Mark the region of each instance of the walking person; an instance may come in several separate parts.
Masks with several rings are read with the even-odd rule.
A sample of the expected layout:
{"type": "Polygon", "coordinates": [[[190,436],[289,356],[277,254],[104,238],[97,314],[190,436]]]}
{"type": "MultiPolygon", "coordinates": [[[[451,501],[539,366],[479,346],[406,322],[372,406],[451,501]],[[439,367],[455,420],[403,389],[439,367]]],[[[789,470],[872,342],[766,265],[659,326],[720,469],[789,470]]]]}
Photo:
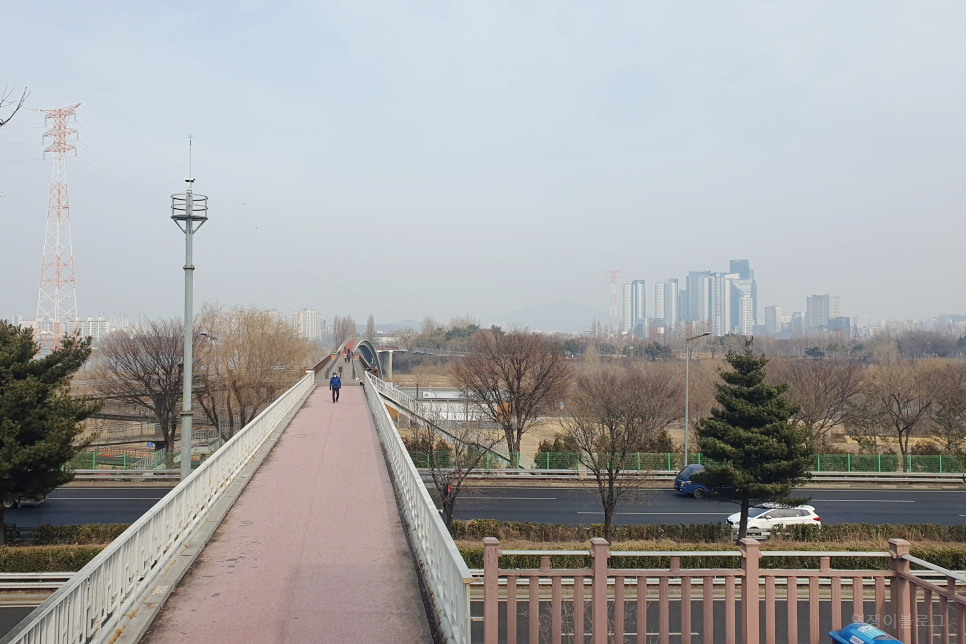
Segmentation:
{"type": "Polygon", "coordinates": [[[334,372],[330,378],[329,387],[332,392],[332,402],[336,404],[339,400],[339,395],[341,387],[341,379],[339,375],[334,372]]]}

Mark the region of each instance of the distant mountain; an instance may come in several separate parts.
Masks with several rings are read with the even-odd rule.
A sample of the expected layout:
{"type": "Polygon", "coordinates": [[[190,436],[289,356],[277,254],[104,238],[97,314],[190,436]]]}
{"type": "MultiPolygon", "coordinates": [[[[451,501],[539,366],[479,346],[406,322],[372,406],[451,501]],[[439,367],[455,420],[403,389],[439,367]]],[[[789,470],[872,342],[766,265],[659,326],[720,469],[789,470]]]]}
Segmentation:
{"type": "Polygon", "coordinates": [[[554,303],[536,305],[513,311],[507,314],[504,321],[510,326],[517,326],[526,327],[532,330],[540,330],[544,332],[560,332],[579,333],[589,328],[595,319],[606,325],[608,315],[589,306],[565,301],[559,301],[554,303]]]}

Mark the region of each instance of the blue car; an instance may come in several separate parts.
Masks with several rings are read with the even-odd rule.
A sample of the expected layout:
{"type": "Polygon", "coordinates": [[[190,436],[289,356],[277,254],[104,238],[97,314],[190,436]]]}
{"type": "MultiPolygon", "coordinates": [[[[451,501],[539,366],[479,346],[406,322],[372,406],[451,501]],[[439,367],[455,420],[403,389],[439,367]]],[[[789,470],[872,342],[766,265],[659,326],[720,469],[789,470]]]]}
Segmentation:
{"type": "Polygon", "coordinates": [[[675,490],[682,494],[693,495],[696,499],[704,498],[708,493],[708,488],[701,484],[696,483],[691,480],[694,474],[701,472],[705,469],[703,465],[697,464],[689,464],[676,476],[674,483],[675,490]]]}

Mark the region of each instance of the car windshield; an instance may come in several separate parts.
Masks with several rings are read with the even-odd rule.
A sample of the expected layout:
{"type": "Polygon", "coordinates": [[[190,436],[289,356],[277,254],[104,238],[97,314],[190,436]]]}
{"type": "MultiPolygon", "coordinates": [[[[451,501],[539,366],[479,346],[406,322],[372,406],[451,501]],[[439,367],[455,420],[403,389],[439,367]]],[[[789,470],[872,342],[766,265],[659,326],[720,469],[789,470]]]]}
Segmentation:
{"type": "Polygon", "coordinates": [[[698,466],[694,465],[690,465],[682,470],[679,475],[679,477],[684,479],[689,478],[697,471],[702,468],[698,466]]]}

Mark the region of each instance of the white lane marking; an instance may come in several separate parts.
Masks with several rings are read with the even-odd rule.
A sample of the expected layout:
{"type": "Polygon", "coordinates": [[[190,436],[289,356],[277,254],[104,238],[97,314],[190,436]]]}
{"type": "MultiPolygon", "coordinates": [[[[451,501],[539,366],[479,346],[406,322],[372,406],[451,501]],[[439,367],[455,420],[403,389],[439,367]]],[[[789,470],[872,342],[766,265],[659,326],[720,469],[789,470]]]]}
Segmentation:
{"type": "Polygon", "coordinates": [[[108,500],[159,500],[165,497],[48,497],[48,500],[83,500],[87,501],[108,500]]]}
{"type": "Polygon", "coordinates": [[[809,502],[821,502],[825,503],[834,502],[858,502],[867,503],[871,502],[894,503],[914,503],[917,501],[911,500],[901,500],[879,499],[813,499],[809,502]]]}
{"type": "MultiPolygon", "coordinates": [[[[556,500],[556,497],[503,497],[485,496],[480,497],[476,497],[476,500],[529,500],[556,500]]],[[[468,500],[474,497],[463,497],[468,500]]]]}
{"type": "MultiPolygon", "coordinates": [[[[725,512],[717,513],[705,513],[683,512],[621,512],[619,511],[614,514],[625,516],[628,515],[679,515],[700,516],[704,515],[709,516],[720,516],[734,514],[725,512]]],[[[577,514],[605,514],[601,511],[578,511],[577,514]]]]}

